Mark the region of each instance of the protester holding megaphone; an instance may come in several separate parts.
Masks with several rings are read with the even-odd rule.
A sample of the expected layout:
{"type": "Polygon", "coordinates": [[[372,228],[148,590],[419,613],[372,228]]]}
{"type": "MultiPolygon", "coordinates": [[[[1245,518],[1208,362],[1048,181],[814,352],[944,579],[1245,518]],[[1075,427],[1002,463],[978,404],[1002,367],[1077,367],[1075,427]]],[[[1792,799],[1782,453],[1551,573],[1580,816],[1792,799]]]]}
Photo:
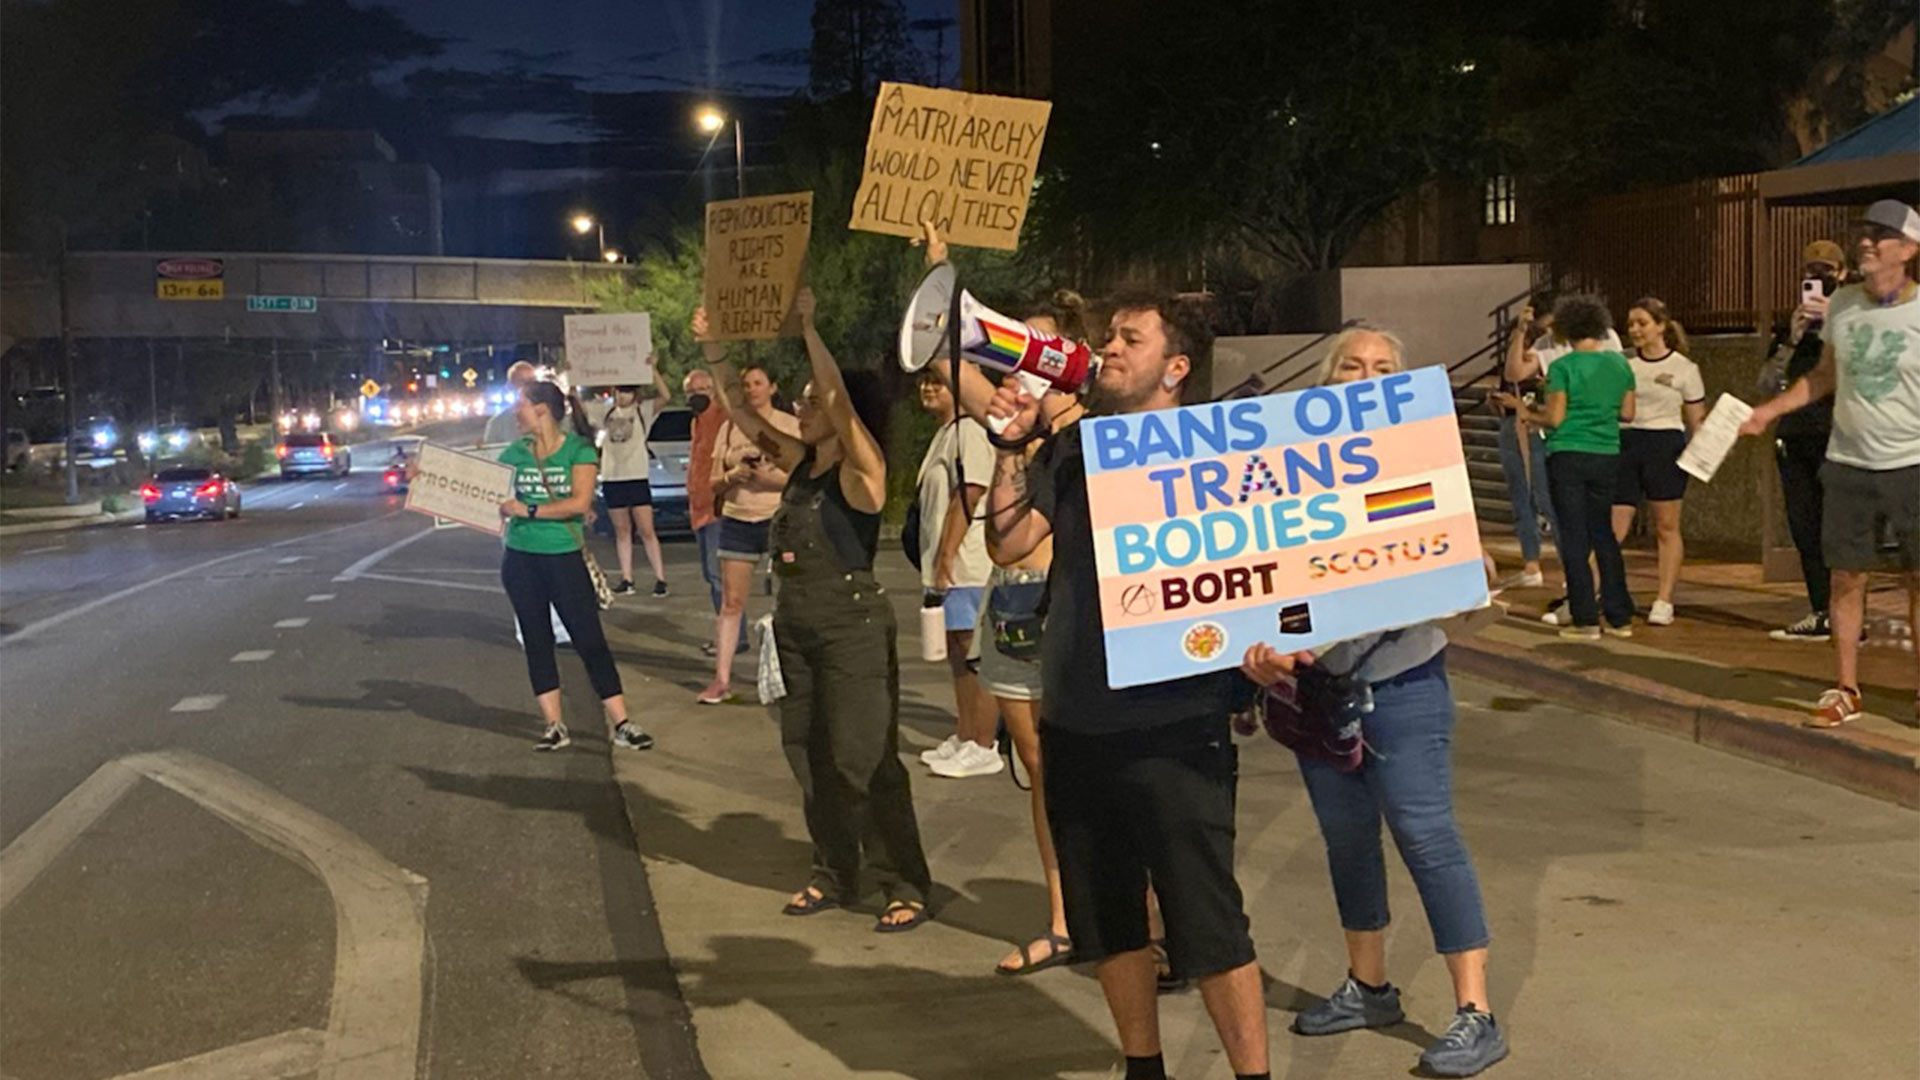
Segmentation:
{"type": "Polygon", "coordinates": [[[768,535],[778,586],[772,631],[786,690],[778,704],[783,748],[802,791],[805,817],[813,843],[812,879],[784,908],[786,915],[808,916],[857,901],[863,858],[886,895],[886,907],[873,929],[885,933],[910,930],[926,922],[931,881],[911,798],[910,779],[899,758],[897,631],[891,601],[872,573],[886,493],[885,427],[889,406],[877,376],[859,372],[843,375],[814,323],[815,298],[803,287],[794,301],[813,375],[798,403],[798,437],[767,423],[748,408],[739,376],[718,344],[709,342],[705,308],[696,311],[692,326],[736,418],[789,476],[768,535]]]}

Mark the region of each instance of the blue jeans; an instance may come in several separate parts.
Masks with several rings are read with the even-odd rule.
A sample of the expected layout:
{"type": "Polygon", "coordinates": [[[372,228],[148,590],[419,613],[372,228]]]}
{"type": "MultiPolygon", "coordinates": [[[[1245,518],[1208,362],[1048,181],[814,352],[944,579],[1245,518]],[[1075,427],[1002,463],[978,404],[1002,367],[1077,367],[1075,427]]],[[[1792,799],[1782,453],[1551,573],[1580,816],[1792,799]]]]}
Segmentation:
{"type": "MultiPolygon", "coordinates": [[[[722,609],[723,595],[718,556],[721,534],[721,522],[715,520],[695,530],[698,545],[703,578],[709,586],[712,605],[716,614],[722,609]]],[[[739,642],[745,643],[748,639],[746,615],[742,612],[739,642]]]]}
{"type": "Polygon", "coordinates": [[[1344,774],[1328,763],[1301,757],[1300,768],[1327,847],[1334,892],[1343,928],[1355,932],[1383,930],[1391,922],[1380,826],[1383,816],[1421,897],[1439,954],[1452,954],[1486,947],[1490,941],[1479,884],[1454,814],[1451,781],[1451,738],[1455,715],[1442,654],[1409,673],[1374,687],[1375,709],[1361,725],[1369,750],[1360,770],[1344,774]]]}
{"type": "Polygon", "coordinates": [[[1510,414],[1501,416],[1498,439],[1500,461],[1512,508],[1516,531],[1526,562],[1536,562],[1541,555],[1540,519],[1544,517],[1553,533],[1557,552],[1560,531],[1550,495],[1544,442],[1538,431],[1528,428],[1528,453],[1531,464],[1531,483],[1528,482],[1528,467],[1522,456],[1517,420],[1510,414]]]}

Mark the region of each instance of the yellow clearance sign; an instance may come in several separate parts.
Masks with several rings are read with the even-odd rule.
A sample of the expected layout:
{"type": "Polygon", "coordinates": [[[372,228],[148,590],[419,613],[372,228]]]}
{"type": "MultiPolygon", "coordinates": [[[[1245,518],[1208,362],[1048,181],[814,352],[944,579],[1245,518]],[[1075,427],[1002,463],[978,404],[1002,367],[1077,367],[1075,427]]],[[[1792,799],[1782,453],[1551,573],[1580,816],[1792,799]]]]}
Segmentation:
{"type": "Polygon", "coordinates": [[[156,297],[161,300],[186,301],[216,301],[224,299],[224,264],[222,260],[202,258],[173,258],[156,261],[156,297]]]}

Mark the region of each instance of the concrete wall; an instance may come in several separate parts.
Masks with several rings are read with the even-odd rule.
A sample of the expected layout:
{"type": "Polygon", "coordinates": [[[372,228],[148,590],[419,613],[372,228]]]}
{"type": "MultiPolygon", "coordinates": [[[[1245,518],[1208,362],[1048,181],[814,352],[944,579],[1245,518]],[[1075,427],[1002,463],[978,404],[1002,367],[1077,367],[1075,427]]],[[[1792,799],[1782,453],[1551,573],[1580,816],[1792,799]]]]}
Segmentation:
{"type": "Polygon", "coordinates": [[[1393,330],[1406,341],[1411,365],[1452,364],[1485,345],[1492,330],[1491,309],[1530,289],[1531,271],[1527,264],[1460,265],[1350,268],[1341,271],[1341,320],[1360,319],[1393,330]]]}
{"type": "MultiPolygon", "coordinates": [[[[1710,484],[1691,482],[1683,508],[1682,530],[1691,551],[1746,561],[1759,561],[1761,554],[1764,502],[1778,499],[1770,440],[1742,438],[1710,484]]],[[[1709,409],[1724,391],[1753,404],[1758,400],[1753,388],[1755,374],[1763,360],[1764,339],[1751,335],[1713,335],[1693,338],[1687,354],[1701,367],[1709,409]]],[[[1781,543],[1789,543],[1782,530],[1781,543]]]]}
{"type": "MultiPolygon", "coordinates": [[[[1251,374],[1257,373],[1320,337],[1319,333],[1220,337],[1216,340],[1214,352],[1213,393],[1216,397],[1238,384],[1251,374]]],[[[1276,386],[1275,378],[1293,375],[1318,362],[1322,351],[1312,349],[1288,363],[1279,371],[1264,377],[1269,388],[1276,386]]]]}

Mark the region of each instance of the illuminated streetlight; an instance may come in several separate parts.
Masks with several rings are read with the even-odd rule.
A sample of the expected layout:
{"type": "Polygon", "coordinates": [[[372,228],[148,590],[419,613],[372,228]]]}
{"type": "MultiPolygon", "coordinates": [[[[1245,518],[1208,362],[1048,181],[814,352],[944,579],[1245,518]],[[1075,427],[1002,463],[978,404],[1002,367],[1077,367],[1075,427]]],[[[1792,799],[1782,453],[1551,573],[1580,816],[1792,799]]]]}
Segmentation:
{"type": "Polygon", "coordinates": [[[617,250],[611,249],[607,249],[602,252],[603,260],[609,263],[616,263],[622,260],[621,254],[617,250]]]}
{"type": "Polygon", "coordinates": [[[584,236],[591,232],[596,233],[598,248],[603,253],[607,250],[604,233],[604,224],[593,216],[583,212],[578,212],[570,218],[569,224],[577,234],[584,236]]]}
{"type": "MultiPolygon", "coordinates": [[[[729,117],[713,105],[700,107],[694,118],[700,130],[716,137],[729,122],[729,117]]],[[[736,158],[736,196],[744,199],[744,138],[742,126],[738,117],[733,117],[731,122],[734,129],[736,158]]]]}
{"type": "Polygon", "coordinates": [[[590,215],[580,214],[572,218],[571,225],[577,233],[583,236],[594,229],[596,225],[595,221],[590,215]]]}

